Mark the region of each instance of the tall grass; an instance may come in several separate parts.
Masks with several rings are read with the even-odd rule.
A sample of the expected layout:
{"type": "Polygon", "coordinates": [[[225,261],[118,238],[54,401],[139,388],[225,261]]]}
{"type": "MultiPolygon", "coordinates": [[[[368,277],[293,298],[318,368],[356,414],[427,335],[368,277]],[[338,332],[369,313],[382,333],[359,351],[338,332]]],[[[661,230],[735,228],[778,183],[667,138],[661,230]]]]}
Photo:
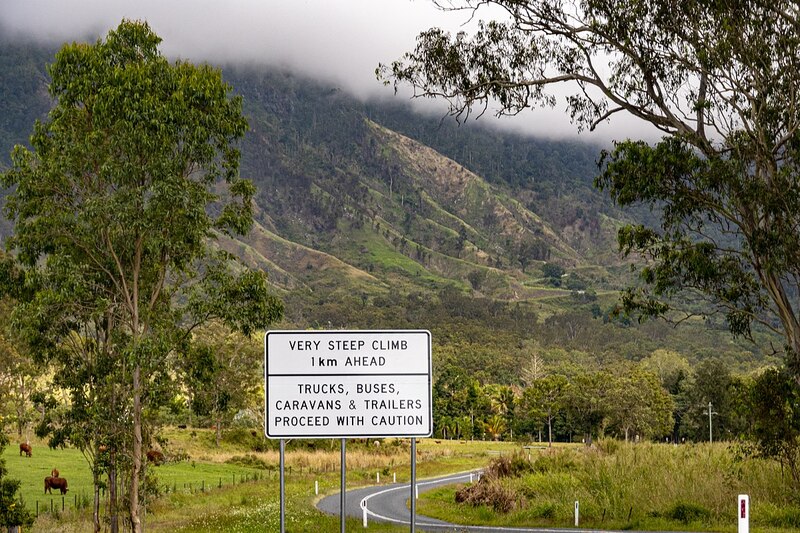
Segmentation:
{"type": "MultiPolygon", "coordinates": [[[[749,494],[752,504],[752,526],[782,529],[800,527],[800,510],[784,483],[779,465],[769,461],[739,458],[733,448],[725,444],[670,445],[641,443],[627,444],[614,441],[603,441],[591,449],[557,449],[545,451],[532,458],[524,475],[495,481],[511,491],[514,511],[504,514],[492,513],[488,522],[497,525],[518,525],[567,526],[574,524],[574,501],[580,502],[580,526],[594,528],[610,528],[722,530],[735,529],[737,494],[749,494]]],[[[421,504],[419,512],[450,520],[476,520],[486,513],[480,509],[454,505],[454,489],[443,489],[421,504]]]]}

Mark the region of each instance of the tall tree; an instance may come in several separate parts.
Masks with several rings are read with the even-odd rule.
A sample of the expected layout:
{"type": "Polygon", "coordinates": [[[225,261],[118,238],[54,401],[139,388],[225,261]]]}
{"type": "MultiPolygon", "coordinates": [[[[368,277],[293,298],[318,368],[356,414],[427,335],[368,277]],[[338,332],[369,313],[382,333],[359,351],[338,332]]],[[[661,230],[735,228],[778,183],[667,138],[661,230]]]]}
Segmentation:
{"type": "Polygon", "coordinates": [[[64,45],[49,68],[54,106],[45,121],[35,123],[30,150],[18,145],[12,155],[12,168],[2,175],[2,185],[14,188],[7,200],[6,212],[16,225],[9,246],[16,252],[17,266],[0,269],[20,283],[3,283],[3,287],[18,287],[16,317],[36,355],[66,366],[77,358],[111,361],[116,392],[123,409],[121,451],[126,455],[128,515],[132,531],[141,532],[143,455],[149,434],[144,414],[164,396],[159,390],[168,385],[177,347],[186,343],[194,326],[213,318],[246,334],[275,320],[283,313],[281,303],[269,294],[265,274],[233,265],[230,256],[216,251],[208,244],[218,233],[241,234],[251,226],[253,185],[238,176],[239,153],[235,145],[247,128],[239,98],[232,97],[218,70],[181,61],[170,63],[159,51],[160,38],[143,22],[124,21],[102,41],[64,45]]]}
{"type": "Polygon", "coordinates": [[[568,416],[576,429],[584,433],[584,441],[587,446],[592,444],[595,435],[602,437],[608,415],[612,407],[610,402],[613,382],[613,376],[606,370],[591,371],[591,372],[580,369],[569,377],[569,386],[562,389],[564,393],[564,407],[568,416]]]}
{"type": "Polygon", "coordinates": [[[550,374],[534,381],[524,390],[521,401],[523,413],[527,413],[536,416],[537,414],[546,420],[548,432],[548,446],[552,446],[553,438],[553,419],[564,404],[570,384],[566,377],[560,374],[550,374]]]}
{"type": "Polygon", "coordinates": [[[743,417],[741,412],[747,408],[742,405],[742,396],[749,396],[749,388],[743,384],[741,378],[732,374],[726,364],[716,359],[706,359],[697,366],[687,386],[685,394],[686,410],[683,417],[683,429],[690,437],[699,441],[709,440],[709,430],[714,440],[731,440],[739,437],[746,431],[747,417],[743,417]],[[708,416],[710,403],[712,415],[708,416]]]}
{"type": "Polygon", "coordinates": [[[650,315],[666,315],[675,308],[671,298],[680,292],[703,296],[725,315],[732,333],[749,337],[756,322],[784,337],[786,360],[796,379],[800,380],[800,317],[797,297],[800,280],[800,120],[797,90],[800,73],[800,8],[796,0],[688,0],[683,2],[580,0],[465,0],[442,3],[446,9],[464,9],[478,19],[480,7],[489,4],[505,9],[507,19],[480,23],[472,38],[463,32],[453,35],[435,27],[419,35],[416,49],[392,64],[379,66],[378,77],[396,84],[411,83],[417,96],[447,98],[455,115],[497,104],[497,114],[516,114],[531,106],[557,104],[550,87],[570,84],[575,89],[566,99],[567,111],[578,127],[591,129],[616,114],[628,114],[664,133],[664,140],[653,146],[637,141],[623,141],[602,158],[602,174],[596,182],[620,205],[641,204],[658,207],[659,227],[631,226],[621,229],[618,240],[624,253],[642,254],[651,261],[641,271],[642,287],[629,290],[623,300],[626,307],[650,315]]]}
{"type": "Polygon", "coordinates": [[[800,387],[785,370],[770,369],[757,378],[751,390],[752,411],[754,423],[753,431],[759,437],[754,451],[757,456],[777,458],[780,462],[782,467],[788,469],[795,496],[800,492],[800,410],[796,409],[800,401],[800,387]]]}
{"type": "Polygon", "coordinates": [[[670,395],[660,384],[657,376],[638,367],[626,365],[623,371],[614,377],[608,400],[610,415],[610,423],[618,428],[628,442],[632,431],[644,438],[661,437],[670,433],[674,424],[673,414],[674,404],[670,395]]]}
{"type": "Polygon", "coordinates": [[[32,397],[37,391],[39,387],[39,378],[42,373],[41,366],[37,364],[23,348],[22,343],[16,337],[10,322],[14,302],[6,297],[0,301],[0,398],[7,398],[9,405],[0,405],[0,413],[10,413],[15,422],[18,437],[29,437],[27,431],[32,420],[33,412],[32,397]]]}
{"type": "Polygon", "coordinates": [[[216,445],[220,447],[223,424],[230,421],[239,410],[249,407],[263,406],[263,378],[262,369],[263,347],[260,342],[237,333],[227,331],[218,324],[214,323],[204,327],[196,333],[194,346],[184,356],[181,365],[187,377],[187,386],[190,390],[191,408],[197,414],[210,417],[214,425],[216,445]]]}

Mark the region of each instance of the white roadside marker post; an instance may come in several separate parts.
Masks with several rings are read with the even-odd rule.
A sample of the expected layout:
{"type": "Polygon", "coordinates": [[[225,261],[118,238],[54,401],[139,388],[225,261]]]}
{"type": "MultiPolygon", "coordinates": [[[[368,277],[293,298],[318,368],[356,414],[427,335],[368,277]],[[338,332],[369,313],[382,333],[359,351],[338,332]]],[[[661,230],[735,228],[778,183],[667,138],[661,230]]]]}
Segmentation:
{"type": "Polygon", "coordinates": [[[738,495],[738,533],[749,533],[749,524],[750,512],[749,495],[738,495]]]}
{"type": "Polygon", "coordinates": [[[574,523],[575,527],[579,527],[579,501],[575,501],[574,507],[575,505],[574,518],[574,523]]]}

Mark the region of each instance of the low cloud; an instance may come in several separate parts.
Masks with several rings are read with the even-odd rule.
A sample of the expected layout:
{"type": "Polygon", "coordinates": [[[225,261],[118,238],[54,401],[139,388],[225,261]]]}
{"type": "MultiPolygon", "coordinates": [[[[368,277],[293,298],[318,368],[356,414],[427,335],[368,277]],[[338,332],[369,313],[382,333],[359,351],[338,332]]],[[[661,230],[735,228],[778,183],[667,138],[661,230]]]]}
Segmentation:
{"type": "MultiPolygon", "coordinates": [[[[17,39],[34,39],[57,43],[103,36],[123,19],[146,20],[163,41],[163,50],[168,56],[215,63],[242,63],[280,67],[333,84],[361,98],[394,97],[393,90],[376,80],[374,71],[379,62],[390,62],[413,48],[419,32],[436,25],[457,32],[470,17],[467,13],[443,13],[427,0],[232,0],[226,3],[215,0],[5,0],[0,16],[0,31],[17,39]]],[[[511,119],[495,121],[487,116],[482,121],[521,132],[550,137],[574,137],[577,132],[562,109],[536,110],[511,119]]],[[[602,126],[596,134],[580,136],[586,140],[599,141],[642,133],[641,123],[616,121],[613,129],[602,126]]],[[[443,113],[446,108],[439,102],[416,106],[426,112],[443,113]]]]}

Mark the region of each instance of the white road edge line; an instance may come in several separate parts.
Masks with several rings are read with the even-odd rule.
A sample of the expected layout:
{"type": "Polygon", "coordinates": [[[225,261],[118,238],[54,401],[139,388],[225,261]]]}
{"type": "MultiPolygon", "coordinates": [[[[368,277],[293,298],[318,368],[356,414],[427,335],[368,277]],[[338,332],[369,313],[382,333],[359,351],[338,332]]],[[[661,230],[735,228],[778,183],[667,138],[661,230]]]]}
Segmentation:
{"type": "MultiPolygon", "coordinates": [[[[410,485],[401,485],[374,493],[363,498],[360,502],[360,508],[365,509],[368,515],[388,522],[402,524],[409,524],[409,521],[390,518],[371,511],[367,506],[368,500],[374,497],[394,491],[403,490],[410,490],[410,485]]],[[[453,527],[468,527],[474,530],[506,531],[510,532],[530,532],[531,528],[514,528],[498,526],[466,526],[453,524],[453,527]]],[[[417,483],[418,486],[444,483],[446,482],[469,478],[471,474],[463,474],[455,476],[426,482],[421,482],[417,483]]],[[[425,527],[448,527],[448,524],[421,523],[417,522],[416,526],[425,527]]],[[[562,533],[572,531],[565,529],[538,529],[536,531],[552,533],[562,533]]]]}

